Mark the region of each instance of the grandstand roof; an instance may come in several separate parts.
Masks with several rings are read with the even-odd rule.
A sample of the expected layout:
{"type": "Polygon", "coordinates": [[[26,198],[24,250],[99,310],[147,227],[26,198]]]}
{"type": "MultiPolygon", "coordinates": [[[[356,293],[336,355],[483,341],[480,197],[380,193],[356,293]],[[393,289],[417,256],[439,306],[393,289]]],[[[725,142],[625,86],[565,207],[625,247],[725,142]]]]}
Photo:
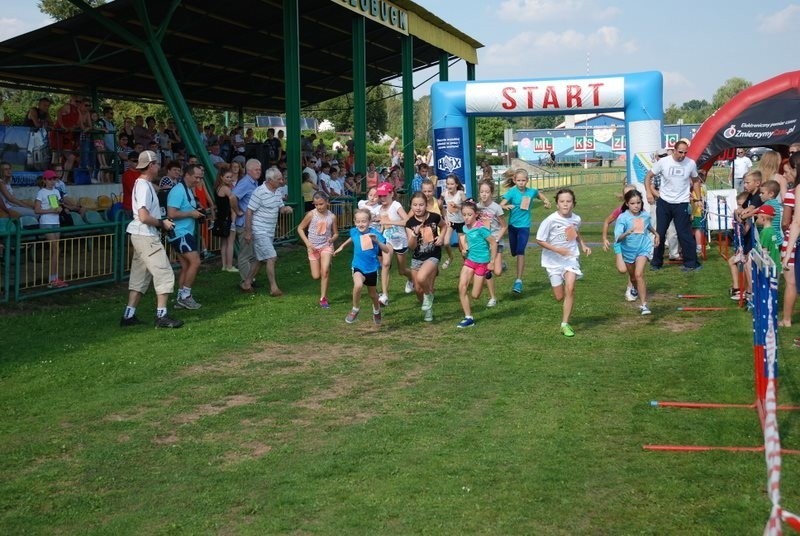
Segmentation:
{"type": "MultiPolygon", "coordinates": [[[[281,113],[285,110],[284,91],[283,5],[282,0],[237,0],[231,3],[212,0],[165,0],[145,3],[148,17],[156,24],[169,19],[162,43],[167,59],[177,78],[186,101],[191,105],[281,113]]],[[[161,93],[143,52],[92,18],[90,14],[84,13],[0,43],[0,86],[88,94],[93,87],[104,97],[162,101],[161,93]]],[[[300,4],[300,74],[302,107],[353,91],[351,32],[354,13],[340,0],[303,0],[300,4]]],[[[408,13],[408,33],[413,36],[413,69],[417,70],[438,64],[443,53],[477,64],[476,49],[484,46],[409,0],[393,0],[392,4],[408,13]]],[[[368,87],[399,77],[401,71],[401,33],[366,17],[366,74],[368,87]]],[[[145,34],[134,0],[115,0],[95,9],[103,16],[143,39],[145,34]]]]}

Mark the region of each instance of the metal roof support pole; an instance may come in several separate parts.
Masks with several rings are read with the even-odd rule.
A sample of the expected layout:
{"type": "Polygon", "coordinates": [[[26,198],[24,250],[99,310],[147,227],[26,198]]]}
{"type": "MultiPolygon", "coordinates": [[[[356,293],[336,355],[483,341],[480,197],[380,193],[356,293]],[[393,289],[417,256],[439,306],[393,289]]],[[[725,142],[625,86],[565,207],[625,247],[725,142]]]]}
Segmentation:
{"type": "Polygon", "coordinates": [[[405,188],[408,192],[414,176],[415,153],[414,136],[414,111],[413,88],[413,36],[400,36],[401,44],[402,82],[403,138],[405,188]]]}
{"type": "Polygon", "coordinates": [[[439,66],[439,81],[449,81],[449,55],[445,52],[440,53],[439,66]]]}
{"type": "MultiPolygon", "coordinates": [[[[161,40],[171,17],[181,0],[173,0],[169,13],[161,22],[161,26],[154,29],[149,19],[145,4],[146,0],[134,0],[134,5],[145,33],[145,39],[143,40],[112,20],[104,17],[82,0],[67,0],[73,5],[81,9],[103,27],[107,28],[132,45],[142,50],[168,106],[179,126],[184,142],[189,150],[198,156],[208,170],[214,170],[213,166],[197,131],[195,122],[181,92],[174,75],[161,47],[161,40]]],[[[211,189],[216,175],[209,172],[205,177],[207,186],[211,189]]]]}
{"type": "MultiPolygon", "coordinates": [[[[474,115],[467,118],[468,130],[468,142],[469,146],[466,148],[470,154],[470,163],[471,161],[474,169],[465,170],[465,178],[468,177],[471,182],[471,192],[477,192],[477,177],[475,172],[476,154],[475,136],[476,134],[476,121],[474,115]]],[[[476,78],[475,64],[467,62],[467,81],[474,81],[476,78]]]]}
{"type": "Polygon", "coordinates": [[[283,31],[284,67],[286,115],[286,146],[287,180],[289,201],[294,207],[294,225],[298,225],[304,216],[303,205],[301,201],[301,187],[302,177],[300,137],[301,131],[300,125],[301,113],[299,11],[298,0],[283,0],[283,31]]]}
{"type": "Polygon", "coordinates": [[[354,130],[353,145],[355,153],[354,164],[354,169],[365,174],[367,166],[366,157],[367,131],[366,106],[366,41],[365,20],[363,16],[355,15],[352,19],[352,50],[353,82],[354,130]]]}

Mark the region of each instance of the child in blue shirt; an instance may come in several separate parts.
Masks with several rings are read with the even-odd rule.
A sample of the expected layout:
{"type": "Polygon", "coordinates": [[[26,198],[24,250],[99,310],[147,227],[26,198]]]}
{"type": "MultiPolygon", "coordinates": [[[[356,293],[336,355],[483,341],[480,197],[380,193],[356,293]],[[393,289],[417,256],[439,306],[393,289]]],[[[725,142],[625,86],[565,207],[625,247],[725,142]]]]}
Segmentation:
{"type": "Polygon", "coordinates": [[[490,229],[479,218],[479,213],[475,202],[467,200],[460,209],[465,222],[460,237],[461,248],[465,253],[465,257],[459,280],[459,297],[465,317],[456,327],[463,328],[472,327],[475,323],[471,311],[470,296],[468,296],[468,283],[473,282],[471,299],[479,299],[485,278],[491,277],[491,265],[497,254],[497,241],[492,234],[490,229]]]}
{"type": "Polygon", "coordinates": [[[508,228],[509,244],[511,255],[516,257],[516,279],[512,288],[513,292],[519,295],[522,291],[522,276],[524,269],[524,257],[530,234],[530,228],[532,221],[532,206],[534,198],[539,198],[543,203],[545,208],[550,208],[550,202],[538,189],[528,187],[528,172],[523,169],[519,169],[505,182],[509,189],[505,194],[500,204],[503,209],[510,209],[508,228]]]}
{"type": "Polygon", "coordinates": [[[647,302],[647,289],[644,274],[645,267],[652,258],[653,247],[658,245],[659,236],[653,227],[650,215],[643,208],[642,194],[636,190],[629,190],[624,197],[623,211],[617,218],[615,228],[615,242],[620,245],[620,252],[627,269],[628,276],[632,287],[636,289],[641,303],[639,308],[642,315],[651,315],[647,302]]]}
{"type": "Polygon", "coordinates": [[[353,243],[354,247],[353,258],[351,265],[353,281],[352,308],[345,318],[346,323],[355,323],[359,312],[362,289],[366,284],[373,306],[373,320],[376,325],[380,325],[382,320],[378,293],[376,288],[379,268],[380,269],[379,250],[389,255],[394,251],[387,243],[382,233],[377,229],[370,227],[371,213],[366,209],[358,209],[354,214],[354,227],[350,229],[350,237],[341,244],[334,252],[334,256],[341,252],[348,244],[353,243]]]}

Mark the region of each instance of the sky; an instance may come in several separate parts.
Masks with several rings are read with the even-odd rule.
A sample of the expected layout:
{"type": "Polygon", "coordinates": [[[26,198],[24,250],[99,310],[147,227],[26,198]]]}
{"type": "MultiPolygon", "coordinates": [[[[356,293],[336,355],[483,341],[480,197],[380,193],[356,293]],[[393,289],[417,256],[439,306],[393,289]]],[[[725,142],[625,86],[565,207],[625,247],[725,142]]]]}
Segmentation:
{"type": "MultiPolygon", "coordinates": [[[[695,99],[711,101],[714,93],[728,78],[739,77],[757,83],[782,73],[800,68],[800,62],[789,61],[790,50],[798,50],[796,34],[800,28],[800,3],[786,0],[733,1],[699,0],[692,2],[654,2],[645,0],[416,0],[418,4],[485,46],[478,51],[477,80],[557,78],[590,75],[611,75],[656,70],[664,74],[664,105],[679,104],[695,99]]],[[[39,11],[34,0],[6,3],[0,15],[0,41],[53,22],[39,11]]],[[[416,98],[426,93],[431,83],[424,80],[437,74],[439,70],[428,70],[415,74],[416,98]]],[[[466,80],[466,64],[462,60],[450,68],[450,80],[466,80]]]]}

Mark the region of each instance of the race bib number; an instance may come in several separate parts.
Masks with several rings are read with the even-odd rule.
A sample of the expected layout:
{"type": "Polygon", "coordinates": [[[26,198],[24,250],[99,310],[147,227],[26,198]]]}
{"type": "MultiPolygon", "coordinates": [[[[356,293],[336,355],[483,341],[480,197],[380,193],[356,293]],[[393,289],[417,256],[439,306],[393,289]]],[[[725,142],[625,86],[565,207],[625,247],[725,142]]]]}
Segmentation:
{"type": "Polygon", "coordinates": [[[577,230],[574,226],[570,226],[565,229],[565,235],[567,240],[572,241],[576,239],[578,234],[577,230]]]}
{"type": "Polygon", "coordinates": [[[360,237],[360,244],[362,251],[367,251],[373,249],[373,243],[370,234],[362,234],[360,237]]]}
{"type": "Polygon", "coordinates": [[[316,233],[319,235],[323,235],[327,234],[327,222],[323,220],[321,220],[317,222],[316,229],[316,233]]]}
{"type": "Polygon", "coordinates": [[[422,239],[424,243],[432,243],[434,240],[433,234],[433,230],[430,227],[426,226],[422,228],[421,233],[422,239]]]}
{"type": "Polygon", "coordinates": [[[520,203],[519,208],[522,210],[529,210],[531,201],[531,197],[527,196],[523,196],[520,203]]]}

